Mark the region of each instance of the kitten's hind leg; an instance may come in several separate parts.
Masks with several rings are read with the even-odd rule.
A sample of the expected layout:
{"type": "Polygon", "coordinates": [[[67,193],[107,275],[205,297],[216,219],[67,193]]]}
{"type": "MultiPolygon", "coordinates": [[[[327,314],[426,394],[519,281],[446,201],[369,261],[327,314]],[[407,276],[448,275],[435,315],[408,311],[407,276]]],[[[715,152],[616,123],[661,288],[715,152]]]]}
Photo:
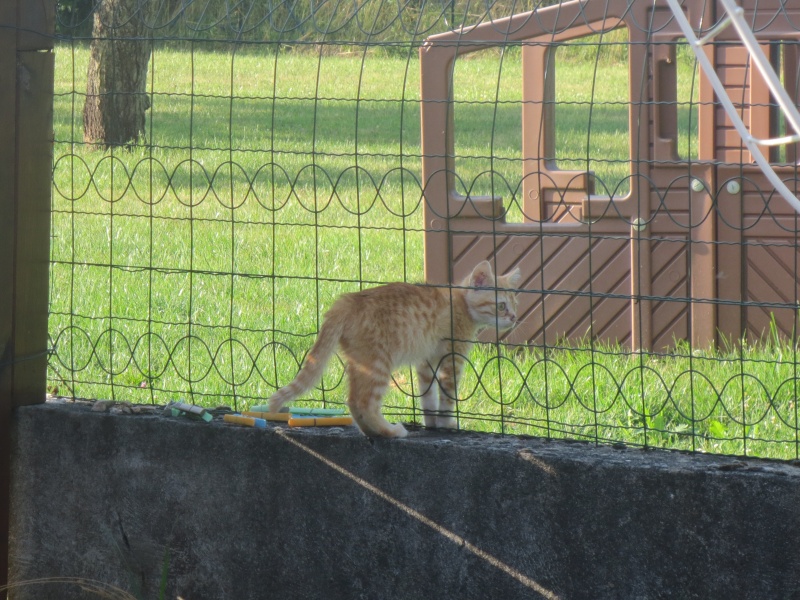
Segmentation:
{"type": "Polygon", "coordinates": [[[421,404],[423,413],[424,421],[426,427],[436,427],[436,415],[439,409],[439,400],[438,387],[435,381],[435,374],[433,369],[427,362],[417,366],[417,374],[421,397],[421,404]]]}
{"type": "Polygon", "coordinates": [[[442,361],[441,366],[438,371],[440,391],[439,392],[439,408],[436,420],[436,427],[444,429],[458,429],[458,421],[456,416],[457,406],[457,383],[460,378],[463,367],[463,359],[458,355],[455,357],[447,357],[442,361]]]}
{"type": "Polygon", "coordinates": [[[406,437],[408,433],[402,424],[390,424],[381,413],[382,399],[388,387],[389,375],[380,374],[366,371],[362,368],[348,366],[349,391],[348,402],[351,415],[362,432],[369,437],[406,437]]]}
{"type": "Polygon", "coordinates": [[[458,429],[458,421],[456,415],[456,401],[450,398],[440,398],[440,408],[436,420],[436,427],[442,429],[458,429]]]}

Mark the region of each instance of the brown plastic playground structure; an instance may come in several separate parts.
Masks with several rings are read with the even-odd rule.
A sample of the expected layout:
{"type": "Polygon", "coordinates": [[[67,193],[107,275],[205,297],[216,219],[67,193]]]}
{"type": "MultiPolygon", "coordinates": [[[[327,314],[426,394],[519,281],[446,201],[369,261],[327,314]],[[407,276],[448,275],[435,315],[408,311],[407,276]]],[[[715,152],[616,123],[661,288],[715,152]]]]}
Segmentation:
{"type": "MultiPolygon", "coordinates": [[[[428,283],[458,283],[477,261],[488,258],[500,273],[518,265],[524,276],[519,311],[523,322],[505,339],[513,343],[552,344],[562,339],[618,342],[631,347],[658,350],[685,339],[698,348],[744,337],[760,339],[772,324],[784,335],[793,336],[797,321],[799,291],[798,215],[772,189],[717,102],[707,78],[699,76],[697,159],[677,156],[676,43],[685,41],[665,0],[608,0],[601,2],[570,2],[430,37],[421,49],[421,115],[425,220],[425,272],[428,283]],[[619,28],[627,27],[629,43],[630,192],[622,198],[597,195],[592,171],[559,170],[555,165],[553,111],[556,44],[619,28]],[[463,197],[456,192],[453,105],[453,66],[459,56],[510,43],[522,44],[522,182],[518,198],[525,216],[524,223],[505,222],[503,197],[463,197]]],[[[725,30],[704,49],[754,137],[782,134],[782,122],[762,78],[733,31],[725,30]]],[[[800,36],[800,9],[788,11],[776,0],[747,0],[742,6],[760,44],[775,65],[791,98],[797,103],[800,36]]],[[[725,14],[714,2],[685,2],[686,15],[693,27],[710,27],[725,14]]],[[[792,190],[797,190],[797,146],[787,146],[776,171],[792,190]]]]}

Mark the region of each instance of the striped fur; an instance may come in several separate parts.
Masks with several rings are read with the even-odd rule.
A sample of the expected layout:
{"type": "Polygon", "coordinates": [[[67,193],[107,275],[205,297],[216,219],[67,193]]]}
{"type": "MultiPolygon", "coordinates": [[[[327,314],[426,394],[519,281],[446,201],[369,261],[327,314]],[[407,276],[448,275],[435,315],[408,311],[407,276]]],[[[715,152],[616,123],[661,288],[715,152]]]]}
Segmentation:
{"type": "Polygon", "coordinates": [[[326,314],[318,338],[306,357],[303,366],[293,381],[270,397],[270,410],[276,411],[318,384],[326,365],[338,348],[345,361],[349,384],[348,404],[352,416],[363,433],[371,437],[403,437],[408,434],[401,424],[390,424],[381,413],[382,400],[396,369],[408,365],[416,367],[425,422],[428,427],[457,428],[455,409],[458,380],[477,331],[489,327],[507,331],[516,324],[516,288],[520,278],[518,269],[495,280],[489,261],[479,263],[459,287],[440,288],[394,283],[341,296],[326,314]]]}

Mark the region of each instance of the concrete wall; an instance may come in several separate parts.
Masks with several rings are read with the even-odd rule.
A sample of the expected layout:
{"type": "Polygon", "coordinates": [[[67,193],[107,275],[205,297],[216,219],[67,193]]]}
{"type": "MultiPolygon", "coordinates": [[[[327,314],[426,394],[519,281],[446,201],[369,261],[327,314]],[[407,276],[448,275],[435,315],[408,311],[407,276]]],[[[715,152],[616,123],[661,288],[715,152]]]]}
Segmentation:
{"type": "MultiPolygon", "coordinates": [[[[58,576],[88,578],[113,584],[141,598],[158,598],[162,571],[167,568],[167,597],[189,600],[232,598],[365,598],[697,598],[800,598],[800,468],[787,464],[472,434],[417,433],[404,440],[370,442],[355,431],[250,429],[154,416],[99,414],[79,405],[46,405],[18,409],[13,427],[12,576],[16,581],[58,576]]],[[[75,586],[20,586],[11,598],[92,598],[75,586]]]]}

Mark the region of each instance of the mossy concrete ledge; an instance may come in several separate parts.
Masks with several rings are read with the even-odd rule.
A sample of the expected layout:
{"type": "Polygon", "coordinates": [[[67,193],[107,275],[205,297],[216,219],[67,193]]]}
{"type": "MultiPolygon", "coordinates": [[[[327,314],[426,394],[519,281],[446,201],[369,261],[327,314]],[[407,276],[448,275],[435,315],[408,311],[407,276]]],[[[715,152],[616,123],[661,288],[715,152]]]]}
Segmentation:
{"type": "MultiPolygon", "coordinates": [[[[540,598],[800,598],[800,469],[791,464],[474,434],[416,432],[406,439],[369,441],[354,430],[254,429],[168,417],[98,413],[85,406],[48,404],[17,409],[13,423],[11,576],[14,582],[70,577],[112,584],[140,598],[237,599],[540,598]]],[[[86,590],[72,584],[17,586],[11,598],[92,598],[86,590]]]]}

